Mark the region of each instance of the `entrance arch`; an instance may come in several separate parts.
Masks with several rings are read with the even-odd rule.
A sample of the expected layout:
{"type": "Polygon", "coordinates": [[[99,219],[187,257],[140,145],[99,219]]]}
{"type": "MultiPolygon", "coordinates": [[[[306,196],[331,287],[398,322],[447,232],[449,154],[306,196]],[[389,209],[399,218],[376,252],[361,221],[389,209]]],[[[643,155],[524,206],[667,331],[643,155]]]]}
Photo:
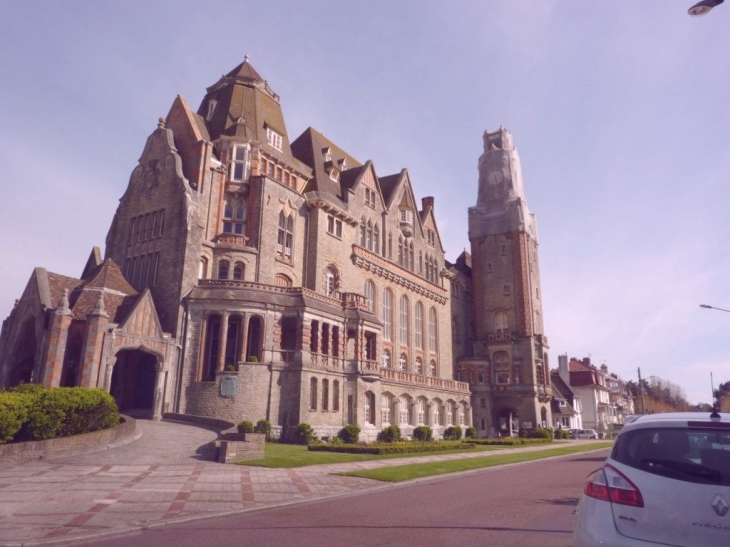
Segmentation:
{"type": "Polygon", "coordinates": [[[116,356],[116,362],[113,369],[110,391],[121,411],[139,416],[152,418],[154,410],[154,396],[156,380],[158,357],[141,349],[129,349],[118,352],[116,356]]]}
{"type": "Polygon", "coordinates": [[[499,436],[511,436],[512,432],[519,429],[519,417],[516,410],[512,408],[503,408],[498,410],[496,416],[497,418],[496,423],[499,436]]]}

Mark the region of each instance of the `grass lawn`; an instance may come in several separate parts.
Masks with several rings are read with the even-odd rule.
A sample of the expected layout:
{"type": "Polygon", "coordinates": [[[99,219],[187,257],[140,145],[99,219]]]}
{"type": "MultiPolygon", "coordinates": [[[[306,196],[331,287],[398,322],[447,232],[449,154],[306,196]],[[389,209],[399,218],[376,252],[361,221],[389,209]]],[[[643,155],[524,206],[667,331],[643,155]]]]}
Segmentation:
{"type": "Polygon", "coordinates": [[[265,459],[236,462],[240,465],[245,465],[275,468],[290,468],[321,464],[329,464],[383,459],[406,458],[420,456],[430,456],[444,454],[456,454],[464,452],[479,452],[509,449],[513,447],[497,446],[477,446],[471,449],[401,454],[380,455],[362,454],[351,454],[330,452],[308,451],[307,446],[275,443],[265,443],[265,459]]]}
{"type": "Polygon", "coordinates": [[[527,461],[603,448],[609,448],[613,442],[597,442],[593,444],[577,446],[565,446],[532,452],[499,454],[483,458],[475,458],[418,464],[414,464],[344,473],[340,475],[354,476],[390,482],[397,482],[430,476],[527,461]]]}

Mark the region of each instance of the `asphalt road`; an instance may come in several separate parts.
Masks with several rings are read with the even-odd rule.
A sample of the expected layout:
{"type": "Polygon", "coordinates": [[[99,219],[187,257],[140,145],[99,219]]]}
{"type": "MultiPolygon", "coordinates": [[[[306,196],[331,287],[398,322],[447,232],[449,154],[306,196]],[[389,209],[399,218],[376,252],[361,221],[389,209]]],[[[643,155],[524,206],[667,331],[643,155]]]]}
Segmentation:
{"type": "Polygon", "coordinates": [[[226,518],[208,519],[135,533],[112,539],[84,544],[102,547],[160,547],[277,546],[290,545],[306,547],[438,546],[445,545],[502,547],[511,546],[568,547],[572,545],[572,526],[573,514],[587,475],[601,464],[607,454],[607,450],[555,460],[538,461],[397,486],[380,491],[249,513],[226,518]]]}

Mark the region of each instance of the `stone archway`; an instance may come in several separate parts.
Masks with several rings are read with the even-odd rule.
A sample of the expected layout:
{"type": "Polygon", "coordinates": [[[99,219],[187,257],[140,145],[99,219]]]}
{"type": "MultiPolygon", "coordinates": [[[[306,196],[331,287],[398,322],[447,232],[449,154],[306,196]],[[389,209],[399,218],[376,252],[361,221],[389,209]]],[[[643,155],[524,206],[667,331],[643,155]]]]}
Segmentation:
{"type": "Polygon", "coordinates": [[[500,436],[511,436],[513,431],[519,430],[519,415],[515,409],[507,407],[508,408],[503,408],[497,411],[496,416],[496,421],[497,431],[500,436]]]}
{"type": "Polygon", "coordinates": [[[158,357],[141,349],[126,349],[117,353],[112,375],[110,390],[111,395],[115,398],[120,411],[140,417],[152,418],[155,410],[155,391],[158,369],[158,357]]]}

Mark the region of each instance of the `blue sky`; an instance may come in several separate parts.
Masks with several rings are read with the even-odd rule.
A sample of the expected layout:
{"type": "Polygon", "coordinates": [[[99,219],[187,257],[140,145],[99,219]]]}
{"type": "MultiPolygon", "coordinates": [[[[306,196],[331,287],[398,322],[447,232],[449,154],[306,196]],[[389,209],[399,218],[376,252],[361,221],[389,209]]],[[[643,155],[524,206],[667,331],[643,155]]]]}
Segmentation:
{"type": "Polygon", "coordinates": [[[685,14],[692,0],[490,0],[445,2],[423,1],[315,1],[37,2],[6,2],[0,22],[0,153],[4,199],[0,200],[0,241],[6,257],[0,264],[0,317],[6,317],[36,266],[78,277],[93,245],[103,246],[109,224],[146,139],[179,93],[196,109],[206,88],[248,56],[281,97],[290,138],[312,125],[361,161],[372,159],[380,177],[408,167],[417,197],[433,195],[442,238],[452,261],[468,245],[466,208],[475,204],[482,132],[504,126],[512,132],[521,156],[528,204],[538,219],[545,327],[554,366],[560,353],[591,358],[627,379],[635,379],[637,367],[683,386],[690,402],[709,401],[711,370],[717,383],[730,380],[730,314],[698,307],[701,302],[730,309],[728,232],[730,155],[730,72],[728,68],[730,6],[722,6],[700,19],[685,14]]]}

